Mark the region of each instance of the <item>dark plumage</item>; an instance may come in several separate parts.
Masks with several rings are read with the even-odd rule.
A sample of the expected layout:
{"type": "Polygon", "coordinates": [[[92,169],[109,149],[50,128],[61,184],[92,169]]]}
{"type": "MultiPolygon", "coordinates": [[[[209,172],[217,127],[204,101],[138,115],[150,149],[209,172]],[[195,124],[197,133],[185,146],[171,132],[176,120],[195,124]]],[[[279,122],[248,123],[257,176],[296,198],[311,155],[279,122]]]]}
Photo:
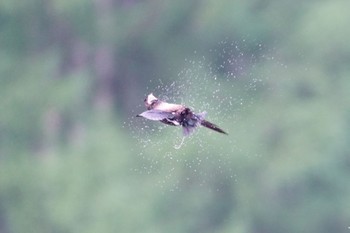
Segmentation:
{"type": "Polygon", "coordinates": [[[144,101],[145,105],[148,110],[142,113],[137,115],[137,117],[143,117],[150,120],[159,121],[165,124],[176,126],[182,126],[185,137],[193,132],[197,126],[201,125],[205,127],[213,130],[220,133],[227,134],[224,130],[220,129],[217,125],[205,120],[204,119],[206,112],[202,113],[196,114],[189,108],[182,105],[176,104],[167,103],[158,99],[151,92],[144,101]]]}

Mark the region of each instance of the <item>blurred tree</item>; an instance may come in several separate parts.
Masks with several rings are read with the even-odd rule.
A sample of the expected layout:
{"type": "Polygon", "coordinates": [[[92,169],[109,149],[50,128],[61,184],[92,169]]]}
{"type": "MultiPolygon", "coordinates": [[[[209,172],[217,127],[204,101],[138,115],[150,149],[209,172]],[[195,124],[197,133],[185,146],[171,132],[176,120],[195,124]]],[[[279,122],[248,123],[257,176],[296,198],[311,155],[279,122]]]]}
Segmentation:
{"type": "Polygon", "coordinates": [[[341,0],[331,1],[209,1],[65,0],[31,0],[25,1],[1,0],[0,8],[0,232],[226,232],[348,232],[350,211],[350,189],[347,184],[350,176],[349,141],[349,49],[347,24],[349,3],[341,0]],[[238,99],[230,106],[217,106],[226,110],[225,114],[213,114],[231,134],[223,140],[211,134],[201,134],[179,151],[169,151],[174,141],[163,140],[164,144],[155,143],[171,136],[175,131],[154,132],[153,145],[143,148],[137,148],[128,130],[121,127],[147,92],[156,89],[158,79],[170,84],[183,74],[193,85],[193,91],[203,96],[204,104],[196,100],[188,100],[192,105],[205,108],[206,104],[215,105],[229,95],[238,99]],[[186,61],[202,61],[203,57],[209,66],[186,73],[186,61]],[[214,98],[213,90],[221,80],[220,93],[214,98]],[[214,79],[202,81],[209,76],[214,79]]]}

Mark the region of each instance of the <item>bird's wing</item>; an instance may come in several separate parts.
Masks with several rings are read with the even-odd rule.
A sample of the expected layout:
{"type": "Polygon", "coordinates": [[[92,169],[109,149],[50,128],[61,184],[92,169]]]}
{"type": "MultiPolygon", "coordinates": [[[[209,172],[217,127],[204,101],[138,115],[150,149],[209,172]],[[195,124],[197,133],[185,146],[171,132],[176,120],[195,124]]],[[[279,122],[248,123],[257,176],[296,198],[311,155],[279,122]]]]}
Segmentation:
{"type": "Polygon", "coordinates": [[[176,112],[185,109],[185,107],[183,105],[167,103],[165,102],[161,102],[155,106],[154,109],[157,110],[167,112],[176,112]]]}
{"type": "Polygon", "coordinates": [[[137,115],[139,117],[143,117],[150,120],[158,121],[163,120],[169,118],[171,118],[173,115],[171,113],[163,111],[152,109],[154,110],[149,110],[137,115]]]}

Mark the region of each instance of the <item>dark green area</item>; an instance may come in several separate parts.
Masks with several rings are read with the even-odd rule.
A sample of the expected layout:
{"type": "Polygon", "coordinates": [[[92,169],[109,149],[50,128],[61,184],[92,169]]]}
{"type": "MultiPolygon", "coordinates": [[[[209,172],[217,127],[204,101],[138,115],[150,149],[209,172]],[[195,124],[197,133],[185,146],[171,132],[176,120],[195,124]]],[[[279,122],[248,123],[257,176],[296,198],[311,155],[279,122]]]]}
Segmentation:
{"type": "Polygon", "coordinates": [[[0,233],[139,232],[166,232],[277,233],[308,232],[308,233],[350,232],[350,29],[350,2],[342,0],[327,1],[247,0],[198,1],[120,0],[1,0],[0,5],[0,233]],[[148,92],[157,88],[160,79],[168,84],[178,79],[178,74],[188,66],[188,60],[201,61],[204,57],[211,66],[198,71],[196,80],[204,96],[211,96],[211,81],[200,83],[201,72],[227,82],[220,90],[243,100],[243,107],[235,106],[225,109],[225,115],[211,113],[214,118],[230,135],[226,137],[200,129],[199,135],[201,144],[191,142],[179,150],[173,150],[175,129],[161,130],[161,139],[150,136],[156,146],[143,148],[136,129],[129,130],[129,121],[136,122],[132,117],[142,109],[142,101],[148,92]],[[217,52],[237,46],[242,49],[243,55],[231,53],[237,60],[234,64],[244,70],[219,66],[229,58],[217,52]],[[168,138],[168,143],[156,143],[168,138]],[[255,78],[260,81],[252,87],[255,78]],[[255,54],[251,58],[244,54],[255,54]]]}

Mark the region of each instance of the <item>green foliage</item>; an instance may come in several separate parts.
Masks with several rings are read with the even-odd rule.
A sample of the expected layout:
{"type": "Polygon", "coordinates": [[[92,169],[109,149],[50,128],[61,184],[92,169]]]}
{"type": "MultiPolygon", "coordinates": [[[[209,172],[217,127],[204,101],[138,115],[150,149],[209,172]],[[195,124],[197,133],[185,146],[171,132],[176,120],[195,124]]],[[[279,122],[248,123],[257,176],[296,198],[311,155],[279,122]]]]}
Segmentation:
{"type": "Polygon", "coordinates": [[[349,80],[349,31],[346,26],[350,19],[348,1],[229,1],[129,1],[43,0],[15,1],[5,0],[0,3],[0,233],[25,232],[246,232],[348,232],[350,215],[349,158],[350,123],[349,80]],[[220,106],[225,114],[210,112],[210,118],[224,127],[230,134],[227,138],[202,129],[179,150],[173,149],[179,129],[168,127],[158,133],[158,124],[147,123],[151,136],[134,138],[138,133],[137,125],[128,129],[128,124],[142,124],[132,118],[141,108],[141,102],[147,92],[156,89],[158,78],[167,84],[178,80],[183,76],[192,82],[192,90],[201,99],[189,99],[191,92],[184,96],[184,101],[200,110],[217,105],[219,99],[234,95],[237,100],[231,106],[220,106]],[[238,71],[231,67],[219,66],[229,59],[229,54],[237,58],[238,71]],[[220,81],[222,85],[216,99],[212,96],[220,81]],[[240,48],[227,54],[217,52],[231,49],[236,46],[240,48]],[[187,69],[191,70],[191,74],[179,72],[187,69]],[[143,139],[150,139],[148,143],[138,143],[143,139]],[[192,61],[202,68],[191,67],[192,61]]]}

